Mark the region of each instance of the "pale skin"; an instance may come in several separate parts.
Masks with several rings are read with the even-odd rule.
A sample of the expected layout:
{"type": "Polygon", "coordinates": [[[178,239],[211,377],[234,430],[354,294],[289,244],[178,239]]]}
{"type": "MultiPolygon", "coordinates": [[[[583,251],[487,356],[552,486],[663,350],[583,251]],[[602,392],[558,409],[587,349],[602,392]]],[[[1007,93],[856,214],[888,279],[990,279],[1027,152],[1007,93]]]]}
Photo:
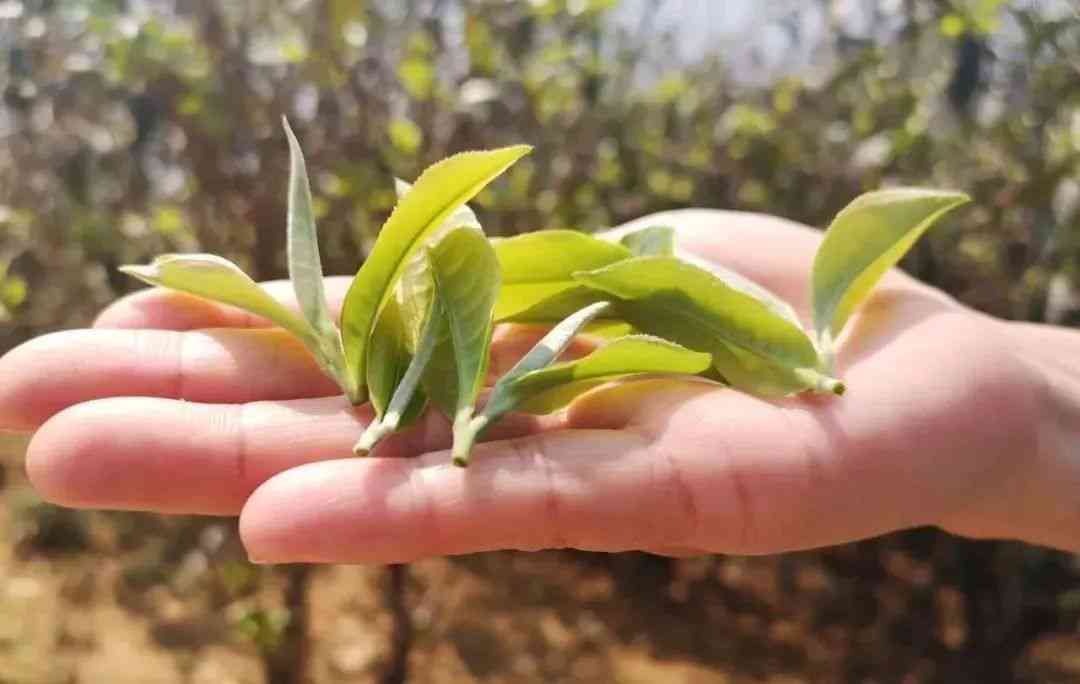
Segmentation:
{"type": "MultiPolygon", "coordinates": [[[[261,562],[404,562],[425,557],[501,549],[575,548],[602,551],[642,550],[673,555],[712,553],[766,554],[842,543],[915,526],[934,525],[967,537],[1016,539],[1076,551],[1080,542],[1080,332],[1000,321],[963,307],[944,294],[893,271],[850,325],[838,351],[838,370],[849,390],[843,397],[798,397],[772,402],[698,382],[646,381],[586,394],[558,417],[511,417],[476,448],[468,470],[450,465],[448,424],[431,415],[366,458],[350,457],[350,449],[371,416],[368,407],[351,408],[293,339],[240,312],[174,293],[151,289],[120,300],[103,312],[90,330],[66,331],[31,340],[0,359],[0,428],[35,432],[27,453],[27,473],[42,497],[63,506],[240,516],[240,531],[251,558],[261,562]]],[[[820,233],[767,216],[688,209],[641,219],[632,225],[677,225],[681,246],[753,278],[793,303],[808,321],[808,274],[820,233]]],[[[499,330],[492,363],[504,369],[535,340],[535,330],[499,330]]],[[[329,279],[330,297],[339,303],[348,279],[329,279]]],[[[286,298],[287,284],[275,283],[270,290],[286,298]]]]}

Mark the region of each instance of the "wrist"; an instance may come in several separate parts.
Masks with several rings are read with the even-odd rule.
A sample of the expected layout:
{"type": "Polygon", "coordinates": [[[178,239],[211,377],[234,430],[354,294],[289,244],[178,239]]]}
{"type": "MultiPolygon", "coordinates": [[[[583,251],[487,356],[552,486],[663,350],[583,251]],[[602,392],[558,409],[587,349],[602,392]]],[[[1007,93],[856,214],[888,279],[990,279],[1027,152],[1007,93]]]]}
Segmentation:
{"type": "Polygon", "coordinates": [[[963,535],[984,538],[1010,538],[1072,551],[1080,551],[1080,332],[1045,325],[1001,322],[1006,338],[1017,360],[1026,371],[1026,385],[1020,390],[1032,399],[1034,422],[1030,447],[1017,454],[1014,466],[1004,473],[999,487],[981,500],[982,515],[962,515],[944,527],[963,535]]]}

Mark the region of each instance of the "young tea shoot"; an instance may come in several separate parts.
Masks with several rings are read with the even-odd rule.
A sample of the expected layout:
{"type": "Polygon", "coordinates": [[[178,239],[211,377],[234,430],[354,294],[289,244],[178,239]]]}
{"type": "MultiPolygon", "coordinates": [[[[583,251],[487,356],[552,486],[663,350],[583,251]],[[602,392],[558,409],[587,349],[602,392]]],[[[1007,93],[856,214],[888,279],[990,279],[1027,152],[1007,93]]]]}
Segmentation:
{"type": "Polygon", "coordinates": [[[467,202],[531,149],[526,146],[460,153],[430,166],[413,185],[396,180],[398,202],[352,282],[336,326],[327,304],[306,166],[298,142],[285,121],[290,153],[287,229],[288,267],[299,311],[280,304],[233,263],[210,254],[163,255],[146,266],[123,266],[122,270],[153,285],[167,287],[250,311],[298,337],[353,405],[370,399],[375,415],[353,450],[361,455],[420,415],[429,402],[453,422],[452,462],[464,466],[480,433],[508,412],[548,413],[563,409],[582,394],[605,384],[656,376],[718,378],[732,388],[768,397],[805,392],[842,394],[846,386],[835,375],[835,343],[848,320],[888,269],[896,265],[924,232],[946,213],[970,200],[961,193],[908,187],[865,193],[839,213],[826,232],[811,270],[813,333],[807,333],[791,306],[758,283],[680,250],[674,227],[654,226],[627,233],[616,242],[568,230],[549,230],[489,241],[467,202]],[[552,328],[518,363],[496,381],[484,405],[476,409],[488,366],[493,325],[502,322],[541,324],[552,328]],[[559,362],[559,358],[579,334],[603,343],[583,358],[559,362]]]}
{"type": "Polygon", "coordinates": [[[205,254],[176,254],[160,256],[147,266],[123,266],[119,269],[152,285],[173,289],[239,308],[266,319],[288,331],[302,341],[325,373],[335,380],[350,402],[359,403],[364,399],[363,390],[348,371],[341,335],[331,319],[325,297],[322,271],[308,179],[302,153],[288,122],[282,119],[290,150],[290,171],[288,195],[287,235],[289,272],[300,311],[299,315],[272,298],[237,266],[224,258],[205,254]]]}
{"type": "Polygon", "coordinates": [[[830,372],[834,364],[834,343],[852,313],[867,297],[878,280],[904,256],[927,230],[946,213],[969,202],[970,198],[963,193],[916,188],[899,188],[870,192],[859,197],[839,213],[829,227],[815,257],[811,280],[813,303],[814,330],[824,369],[830,372]]]}

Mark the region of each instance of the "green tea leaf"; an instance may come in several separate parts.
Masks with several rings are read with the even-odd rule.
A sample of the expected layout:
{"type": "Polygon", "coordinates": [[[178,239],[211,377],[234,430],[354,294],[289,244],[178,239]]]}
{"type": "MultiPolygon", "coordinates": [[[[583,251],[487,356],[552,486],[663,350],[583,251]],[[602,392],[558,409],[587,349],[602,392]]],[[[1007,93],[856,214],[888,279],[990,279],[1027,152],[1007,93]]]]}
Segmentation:
{"type": "MultiPolygon", "coordinates": [[[[427,400],[421,386],[421,381],[439,340],[440,329],[445,328],[445,318],[438,302],[433,301],[414,354],[410,360],[402,338],[395,339],[395,333],[400,334],[400,328],[395,330],[391,322],[384,338],[378,328],[370,349],[386,350],[369,358],[370,393],[376,416],[353,449],[355,455],[367,454],[385,436],[406,425],[419,416],[427,400]],[[384,363],[388,369],[373,376],[371,370],[384,363]]],[[[391,301],[380,318],[379,326],[383,325],[382,318],[391,312],[398,312],[398,303],[391,301]]]]}
{"type": "Polygon", "coordinates": [[[289,273],[301,312],[311,326],[318,334],[333,339],[339,338],[339,334],[330,315],[325,294],[323,276],[310,189],[304,158],[298,142],[287,120],[283,118],[283,124],[290,150],[290,164],[287,224],[287,248],[289,273]]]}
{"type": "MultiPolygon", "coordinates": [[[[474,211],[466,204],[462,204],[451,213],[448,218],[444,221],[443,228],[450,229],[466,226],[481,230],[481,225],[474,211]]],[[[399,178],[395,178],[395,192],[399,201],[403,199],[406,194],[411,191],[413,186],[409,183],[399,178]]],[[[432,244],[436,243],[438,239],[433,239],[429,241],[432,244]]]]}
{"type": "Polygon", "coordinates": [[[428,252],[438,306],[449,333],[433,354],[440,360],[430,365],[425,378],[425,386],[432,399],[454,419],[454,457],[467,459],[471,441],[468,436],[476,401],[482,387],[487,367],[493,322],[492,314],[499,286],[499,267],[493,248],[483,235],[467,228],[452,231],[428,252]],[[452,364],[445,361],[451,356],[452,364]],[[447,374],[448,367],[454,372],[447,374]]]}
{"type": "Polygon", "coordinates": [[[413,355],[400,304],[396,298],[391,298],[381,312],[376,325],[375,332],[367,347],[366,378],[369,398],[377,420],[381,420],[401,379],[412,360],[413,355]]]}
{"type": "Polygon", "coordinates": [[[298,142],[287,120],[283,117],[283,124],[290,150],[290,170],[288,195],[287,238],[288,265],[290,277],[300,310],[315,334],[317,347],[315,354],[320,363],[338,383],[352,402],[359,403],[363,399],[347,370],[341,335],[333,321],[327,304],[310,188],[304,158],[298,142]]]}
{"type": "Polygon", "coordinates": [[[221,257],[208,254],[166,254],[156,258],[147,266],[130,265],[122,266],[118,269],[154,286],[160,286],[184,292],[239,308],[264,318],[289,331],[310,346],[316,343],[316,333],[308,322],[270,296],[235,264],[221,257]]]}
{"type": "Polygon", "coordinates": [[[549,366],[564,352],[576,335],[598,316],[608,311],[610,305],[606,302],[597,302],[571,315],[553,328],[520,360],[496,383],[482,412],[468,421],[455,422],[454,435],[453,462],[462,467],[467,466],[472,446],[479,434],[502,415],[514,407],[516,398],[512,388],[514,382],[526,374],[549,366]]]}
{"type": "Polygon", "coordinates": [[[731,285],[704,269],[673,257],[636,257],[597,270],[575,274],[579,281],[616,298],[615,306],[620,316],[640,330],[675,341],[691,349],[712,354],[714,367],[735,387],[760,394],[787,394],[809,389],[842,391],[841,384],[817,372],[817,353],[811,341],[796,323],[779,314],[767,303],[731,285]]]}
{"type": "Polygon", "coordinates": [[[515,401],[511,387],[516,381],[527,374],[550,366],[566,349],[577,335],[583,331],[595,318],[612,310],[609,302],[596,302],[569,316],[554,327],[523,357],[505,374],[496,383],[481,416],[488,424],[513,408],[515,401]]]}
{"type": "Polygon", "coordinates": [[[800,329],[802,325],[792,306],[777,295],[758,283],[717,263],[703,259],[695,254],[676,248],[676,256],[683,261],[710,273],[730,287],[756,299],[774,313],[787,320],[800,329]]]}
{"type": "Polygon", "coordinates": [[[675,256],[675,232],[673,228],[666,226],[651,226],[625,234],[620,241],[634,256],[675,256]]]}
{"type": "Polygon", "coordinates": [[[546,230],[505,239],[492,239],[503,275],[503,283],[495,311],[496,321],[503,322],[553,323],[598,300],[595,294],[573,279],[574,272],[599,268],[632,256],[631,251],[622,245],[599,239],[579,232],[567,230],[546,230]]]}
{"type": "Polygon", "coordinates": [[[527,146],[515,146],[491,151],[462,153],[437,163],[426,170],[399,202],[383,227],[372,251],[354,279],[347,294],[342,313],[342,332],[349,369],[360,386],[365,380],[366,349],[374,331],[378,315],[394,292],[396,283],[427,237],[444,223],[455,211],[513,163],[531,149],[527,146]]]}
{"type": "Polygon", "coordinates": [[[670,374],[696,375],[709,369],[712,363],[710,354],[692,351],[670,341],[647,335],[637,335],[616,339],[581,359],[554,365],[525,374],[513,382],[510,388],[515,395],[516,403],[513,409],[533,413],[549,413],[563,408],[579,395],[592,388],[613,380],[637,375],[670,374]]]}
{"type": "Polygon", "coordinates": [[[837,215],[829,227],[815,257],[812,278],[814,326],[824,357],[831,358],[832,341],[838,336],[854,309],[865,299],[879,279],[905,255],[923,233],[947,212],[970,201],[964,193],[914,188],[895,188],[867,193],[857,198],[837,215]]]}

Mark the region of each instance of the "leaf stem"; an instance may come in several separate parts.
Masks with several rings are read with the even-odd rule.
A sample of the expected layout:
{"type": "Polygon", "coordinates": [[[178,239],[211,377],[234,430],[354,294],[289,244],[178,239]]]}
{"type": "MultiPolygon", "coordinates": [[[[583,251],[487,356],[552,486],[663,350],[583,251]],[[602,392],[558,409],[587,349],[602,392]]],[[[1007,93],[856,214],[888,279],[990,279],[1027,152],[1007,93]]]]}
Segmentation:
{"type": "Polygon", "coordinates": [[[383,419],[375,419],[370,423],[354,446],[353,451],[354,455],[359,456],[366,456],[384,437],[393,432],[396,427],[396,421],[391,422],[383,419]]]}
{"type": "Polygon", "coordinates": [[[470,461],[471,451],[479,435],[491,423],[491,417],[485,414],[473,417],[470,407],[459,411],[454,423],[453,432],[453,443],[451,455],[454,465],[461,467],[467,467],[470,461]]]}
{"type": "Polygon", "coordinates": [[[815,393],[841,395],[846,391],[846,386],[841,380],[830,375],[811,368],[798,368],[794,372],[798,376],[807,384],[809,389],[815,393]]]}

